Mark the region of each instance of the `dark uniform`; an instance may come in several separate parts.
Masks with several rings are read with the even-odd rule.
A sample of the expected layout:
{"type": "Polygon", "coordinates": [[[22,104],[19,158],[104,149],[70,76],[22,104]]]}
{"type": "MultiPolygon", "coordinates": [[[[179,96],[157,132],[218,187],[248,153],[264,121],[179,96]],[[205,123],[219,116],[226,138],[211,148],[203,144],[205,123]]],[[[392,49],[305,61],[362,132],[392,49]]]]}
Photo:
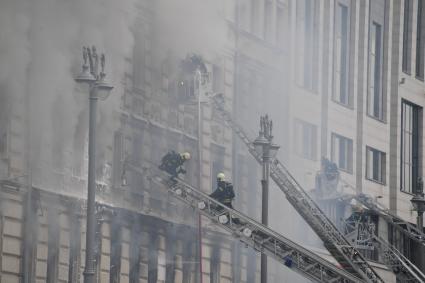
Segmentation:
{"type": "Polygon", "coordinates": [[[162,158],[160,167],[158,168],[166,172],[171,175],[171,178],[177,178],[179,173],[185,174],[186,172],[182,166],[186,159],[181,156],[180,154],[173,151],[170,151],[162,158]]]}
{"type": "Polygon", "coordinates": [[[323,156],[321,163],[321,170],[316,176],[316,182],[317,196],[320,198],[330,197],[337,192],[337,188],[340,176],[337,165],[333,162],[324,157],[323,156]]]}
{"type": "Polygon", "coordinates": [[[234,199],[235,195],[233,188],[233,185],[229,182],[218,180],[217,183],[217,188],[214,192],[210,194],[210,197],[215,199],[224,205],[228,207],[233,209],[232,204],[232,200],[234,199]]]}

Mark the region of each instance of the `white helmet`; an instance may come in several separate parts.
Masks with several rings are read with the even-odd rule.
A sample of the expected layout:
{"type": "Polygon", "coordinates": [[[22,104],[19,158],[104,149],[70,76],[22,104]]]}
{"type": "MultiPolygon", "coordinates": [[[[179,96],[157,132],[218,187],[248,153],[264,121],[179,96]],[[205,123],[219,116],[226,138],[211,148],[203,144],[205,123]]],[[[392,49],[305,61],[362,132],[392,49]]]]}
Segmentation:
{"type": "Polygon", "coordinates": [[[225,174],[221,172],[217,174],[217,180],[222,181],[226,180],[225,179],[225,174]]]}
{"type": "Polygon", "coordinates": [[[181,154],[181,157],[186,160],[190,160],[191,158],[190,153],[189,152],[185,152],[181,154]]]}

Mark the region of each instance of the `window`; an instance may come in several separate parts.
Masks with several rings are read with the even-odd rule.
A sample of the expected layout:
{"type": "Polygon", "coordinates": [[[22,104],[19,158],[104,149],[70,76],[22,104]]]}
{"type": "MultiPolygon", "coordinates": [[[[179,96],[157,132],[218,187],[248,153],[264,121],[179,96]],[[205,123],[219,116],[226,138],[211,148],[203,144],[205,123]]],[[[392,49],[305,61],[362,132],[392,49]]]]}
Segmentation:
{"type": "Polygon", "coordinates": [[[407,101],[402,100],[401,119],[401,169],[400,177],[401,185],[400,183],[401,190],[410,193],[414,193],[419,175],[419,165],[420,160],[419,156],[420,140],[420,134],[419,129],[421,128],[422,112],[422,108],[407,101]]]}
{"type": "MultiPolygon", "coordinates": [[[[297,1],[296,16],[297,24],[297,43],[300,48],[297,51],[297,60],[300,64],[297,64],[297,82],[310,91],[316,92],[318,87],[318,48],[319,39],[318,36],[319,32],[318,15],[318,10],[319,6],[318,1],[310,0],[305,0],[303,1],[297,1]]],[[[284,37],[277,40],[284,41],[284,37]]],[[[283,19],[279,20],[283,22],[283,19]]]]}
{"type": "Polygon", "coordinates": [[[422,80],[424,80],[424,73],[425,49],[425,1],[423,0],[419,0],[418,3],[418,15],[417,32],[416,65],[416,77],[422,80]]]}
{"type": "Polygon", "coordinates": [[[367,146],[366,149],[366,179],[374,181],[383,184],[385,184],[386,160],[386,154],[385,153],[367,146]]]}
{"type": "Polygon", "coordinates": [[[220,282],[220,248],[217,246],[212,246],[210,247],[211,251],[210,268],[210,283],[216,283],[220,282]]]}
{"type": "Polygon", "coordinates": [[[381,25],[375,22],[374,21],[371,30],[370,48],[369,69],[369,89],[368,96],[367,113],[371,116],[380,120],[383,120],[383,106],[382,83],[381,79],[382,75],[382,36],[381,25]]]}
{"type": "Polygon", "coordinates": [[[118,187],[122,185],[122,179],[124,171],[122,170],[124,170],[123,165],[124,167],[124,141],[123,136],[121,132],[115,132],[114,137],[113,163],[113,183],[115,187],[118,187]]]}
{"type": "Polygon", "coordinates": [[[402,68],[403,72],[410,74],[411,70],[411,56],[412,34],[412,13],[413,5],[412,0],[405,0],[404,3],[404,16],[403,39],[403,47],[402,68]]]}
{"type": "Polygon", "coordinates": [[[68,282],[80,282],[76,280],[78,280],[80,272],[80,261],[81,257],[80,253],[81,249],[81,228],[79,216],[77,216],[79,212],[75,206],[70,216],[70,224],[69,251],[69,267],[68,282]]]}
{"type": "Polygon", "coordinates": [[[118,283],[119,281],[121,265],[122,242],[121,231],[122,227],[115,217],[110,225],[111,225],[110,236],[110,273],[110,283],[118,283]]]}
{"type": "Polygon", "coordinates": [[[48,243],[47,260],[47,274],[46,283],[52,283],[57,282],[58,278],[59,251],[60,231],[58,220],[58,211],[52,208],[49,208],[47,214],[48,221],[49,225],[48,226],[48,243]]]}
{"type": "Polygon", "coordinates": [[[267,41],[271,41],[273,40],[272,35],[273,37],[272,30],[272,25],[273,15],[272,17],[273,9],[273,5],[272,1],[268,0],[265,0],[264,5],[264,23],[263,38],[267,41]]]}
{"type": "Polygon", "coordinates": [[[338,165],[338,168],[349,173],[353,173],[353,144],[352,139],[347,138],[334,133],[332,133],[331,142],[331,157],[332,161],[338,165]]]}
{"type": "Polygon", "coordinates": [[[286,42],[288,30],[288,20],[289,18],[287,9],[279,5],[278,4],[276,14],[277,12],[276,21],[276,41],[277,45],[281,48],[286,46],[286,42]]]}
{"type": "Polygon", "coordinates": [[[241,2],[243,3],[240,3],[238,11],[239,15],[239,23],[236,24],[240,26],[238,27],[244,30],[247,31],[249,30],[249,3],[245,1],[241,2]]]}
{"type": "Polygon", "coordinates": [[[349,18],[348,7],[338,2],[336,9],[335,28],[335,41],[334,46],[335,50],[334,77],[334,84],[333,99],[337,102],[347,106],[351,106],[352,104],[351,98],[349,97],[348,82],[348,75],[349,61],[348,56],[349,36],[349,18]]]}
{"type": "Polygon", "coordinates": [[[156,232],[152,231],[149,235],[149,242],[151,247],[148,252],[148,257],[147,261],[148,265],[148,275],[147,282],[150,283],[157,283],[158,279],[158,266],[159,258],[158,260],[159,254],[158,248],[159,240],[159,236],[156,232]]]}
{"type": "Polygon", "coordinates": [[[295,150],[296,154],[304,158],[312,160],[316,160],[317,148],[317,128],[315,125],[299,120],[295,120],[294,130],[294,134],[295,140],[294,139],[295,150]]]}
{"type": "Polygon", "coordinates": [[[250,21],[251,27],[250,25],[250,30],[252,34],[258,34],[258,9],[257,4],[258,6],[258,1],[256,0],[251,0],[250,7],[251,16],[250,21]]]}

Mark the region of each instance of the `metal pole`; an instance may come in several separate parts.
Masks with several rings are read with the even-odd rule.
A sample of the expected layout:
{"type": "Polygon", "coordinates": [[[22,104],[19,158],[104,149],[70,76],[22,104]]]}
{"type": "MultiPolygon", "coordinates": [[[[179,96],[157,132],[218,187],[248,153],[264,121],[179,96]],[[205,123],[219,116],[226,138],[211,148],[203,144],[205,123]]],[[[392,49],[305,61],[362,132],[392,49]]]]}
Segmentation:
{"type": "MultiPolygon", "coordinates": [[[[195,79],[198,79],[198,98],[197,103],[198,103],[197,107],[198,117],[198,161],[199,171],[198,169],[199,175],[199,188],[202,188],[201,184],[202,182],[202,141],[203,143],[202,134],[202,118],[203,112],[202,114],[201,95],[201,74],[196,72],[195,79]]],[[[203,270],[202,259],[203,255],[202,250],[202,217],[201,213],[198,213],[198,234],[199,256],[199,283],[203,283],[203,270]]]]}
{"type": "Polygon", "coordinates": [[[90,100],[89,119],[89,144],[88,153],[89,157],[88,164],[88,186],[87,209],[86,239],[86,255],[84,275],[84,283],[95,283],[95,260],[94,256],[95,228],[95,192],[96,188],[95,179],[95,170],[96,166],[95,155],[96,133],[96,110],[98,97],[96,95],[96,88],[93,86],[90,91],[90,95],[89,102],[90,100]]]}
{"type": "MultiPolygon", "coordinates": [[[[269,185],[268,187],[269,181],[270,162],[269,164],[270,157],[269,152],[270,149],[268,143],[267,145],[263,145],[262,166],[263,167],[261,185],[262,183],[262,224],[268,227],[268,205],[269,185]]],[[[261,283],[267,283],[267,256],[262,253],[261,256],[261,283]]]]}
{"type": "Polygon", "coordinates": [[[425,212],[421,211],[418,211],[417,214],[418,214],[417,217],[417,226],[419,230],[420,228],[420,231],[423,231],[423,213],[425,212]]]}

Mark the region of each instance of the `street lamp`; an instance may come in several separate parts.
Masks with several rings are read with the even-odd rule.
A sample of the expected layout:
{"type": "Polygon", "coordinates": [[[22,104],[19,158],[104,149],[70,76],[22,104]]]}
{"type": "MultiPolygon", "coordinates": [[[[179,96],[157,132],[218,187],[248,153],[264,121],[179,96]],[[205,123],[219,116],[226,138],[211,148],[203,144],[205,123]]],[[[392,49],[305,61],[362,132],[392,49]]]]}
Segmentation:
{"type": "Polygon", "coordinates": [[[105,100],[109,95],[113,87],[106,82],[105,79],[106,73],[104,72],[105,62],[105,58],[104,54],[100,54],[100,61],[101,69],[98,73],[99,62],[99,58],[94,45],[91,49],[88,47],[83,47],[83,58],[84,62],[82,67],[82,71],[79,75],[75,77],[75,81],[88,88],[89,92],[89,145],[88,152],[89,158],[88,163],[88,186],[87,209],[86,240],[86,255],[84,275],[84,283],[95,283],[95,262],[94,253],[95,231],[95,192],[96,188],[95,179],[96,160],[95,159],[96,129],[97,99],[105,100]]]}
{"type": "MultiPolygon", "coordinates": [[[[280,147],[272,143],[273,138],[272,131],[273,126],[272,122],[267,115],[260,117],[260,127],[259,136],[254,140],[253,144],[257,152],[261,154],[262,158],[262,178],[261,182],[262,188],[262,224],[268,227],[268,206],[269,184],[270,167],[270,163],[275,157],[279,148],[280,147]]],[[[267,257],[265,254],[261,254],[261,283],[267,283],[267,257]]]]}
{"type": "Polygon", "coordinates": [[[423,189],[423,181],[421,177],[418,182],[418,185],[416,190],[415,195],[411,200],[411,202],[414,208],[417,212],[417,228],[421,231],[423,231],[423,214],[425,210],[425,201],[423,189]]]}

